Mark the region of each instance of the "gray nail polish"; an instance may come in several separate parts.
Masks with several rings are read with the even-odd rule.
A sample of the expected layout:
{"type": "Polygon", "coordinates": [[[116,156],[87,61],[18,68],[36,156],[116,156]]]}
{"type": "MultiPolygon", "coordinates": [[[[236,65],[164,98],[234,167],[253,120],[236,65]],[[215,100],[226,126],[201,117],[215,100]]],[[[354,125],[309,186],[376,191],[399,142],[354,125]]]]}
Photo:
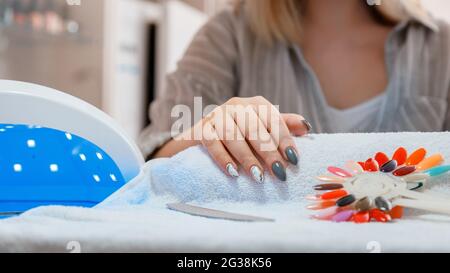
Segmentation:
{"type": "Polygon", "coordinates": [[[298,163],[298,157],[296,152],[294,148],[292,147],[288,147],[285,151],[286,156],[289,162],[293,164],[293,165],[297,165],[298,163]]]}
{"type": "Polygon", "coordinates": [[[239,174],[235,167],[234,168],[233,164],[229,163],[228,165],[227,163],[226,169],[230,176],[235,177],[235,178],[239,177],[239,174]]]}
{"type": "Polygon", "coordinates": [[[302,120],[303,123],[306,127],[308,131],[308,132],[312,130],[312,126],[311,123],[306,120],[302,120]]]}
{"type": "Polygon", "coordinates": [[[255,180],[260,183],[263,183],[264,181],[264,175],[260,168],[257,166],[253,166],[250,171],[254,179],[255,180]]]}
{"type": "Polygon", "coordinates": [[[272,170],[276,177],[282,181],[284,181],[283,182],[287,180],[287,176],[286,171],[283,165],[279,162],[276,162],[272,164],[272,170]]]}

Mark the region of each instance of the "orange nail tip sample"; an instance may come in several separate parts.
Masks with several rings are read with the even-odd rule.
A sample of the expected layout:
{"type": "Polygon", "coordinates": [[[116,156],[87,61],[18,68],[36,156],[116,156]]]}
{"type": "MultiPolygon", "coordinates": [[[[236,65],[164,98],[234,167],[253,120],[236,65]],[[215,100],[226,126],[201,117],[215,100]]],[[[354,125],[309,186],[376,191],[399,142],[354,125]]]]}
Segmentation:
{"type": "Polygon", "coordinates": [[[444,160],[444,157],[441,155],[443,154],[436,154],[432,156],[425,159],[416,166],[417,168],[417,170],[422,171],[427,170],[440,165],[443,164],[444,160]]]}
{"type": "Polygon", "coordinates": [[[390,160],[388,156],[385,153],[379,152],[374,156],[376,157],[374,157],[376,161],[377,161],[379,166],[382,166],[390,160]]]}
{"type": "Polygon", "coordinates": [[[395,206],[389,213],[389,215],[390,215],[392,219],[399,219],[403,217],[404,212],[404,208],[399,206],[395,206]]]}
{"type": "Polygon", "coordinates": [[[407,152],[405,148],[401,147],[395,151],[393,156],[392,159],[397,161],[398,165],[402,165],[406,162],[407,156],[407,152]]]}
{"type": "Polygon", "coordinates": [[[407,159],[405,163],[405,164],[409,166],[419,164],[425,157],[427,153],[427,152],[424,148],[420,148],[411,154],[407,159]]]}
{"type": "Polygon", "coordinates": [[[341,198],[348,195],[347,191],[343,190],[334,190],[336,191],[332,191],[322,194],[321,197],[322,200],[328,200],[341,198]]]}
{"type": "Polygon", "coordinates": [[[365,166],[364,169],[369,172],[375,172],[379,171],[379,167],[378,163],[375,159],[371,158],[365,162],[365,166]]]}

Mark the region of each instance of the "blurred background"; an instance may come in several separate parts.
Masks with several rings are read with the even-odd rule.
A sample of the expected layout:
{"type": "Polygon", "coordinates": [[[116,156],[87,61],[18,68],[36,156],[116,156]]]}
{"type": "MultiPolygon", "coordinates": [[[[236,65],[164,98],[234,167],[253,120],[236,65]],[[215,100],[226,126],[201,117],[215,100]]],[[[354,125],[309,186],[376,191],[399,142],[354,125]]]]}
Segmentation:
{"type": "MultiPolygon", "coordinates": [[[[230,5],[231,0],[46,0],[0,0],[0,78],[5,79],[25,81],[45,85],[74,95],[104,110],[120,123],[131,136],[136,139],[141,129],[150,122],[147,115],[148,106],[154,98],[164,90],[164,76],[175,69],[177,60],[181,57],[193,36],[209,17],[230,5]]],[[[450,21],[450,0],[422,0],[423,4],[436,16],[450,21]]]]}

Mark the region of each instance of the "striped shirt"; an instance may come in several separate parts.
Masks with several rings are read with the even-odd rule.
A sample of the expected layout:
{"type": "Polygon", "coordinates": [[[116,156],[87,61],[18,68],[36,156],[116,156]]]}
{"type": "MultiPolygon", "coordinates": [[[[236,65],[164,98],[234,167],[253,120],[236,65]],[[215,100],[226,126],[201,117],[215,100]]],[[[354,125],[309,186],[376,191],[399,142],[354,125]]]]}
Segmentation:
{"type": "MultiPolygon", "coordinates": [[[[148,155],[171,138],[170,130],[176,118],[170,118],[173,106],[181,104],[193,107],[195,97],[202,97],[203,106],[213,104],[220,105],[233,97],[243,97],[262,96],[280,107],[280,112],[301,114],[314,124],[314,133],[334,133],[335,129],[325,111],[327,104],[314,73],[302,54],[301,48],[295,45],[279,43],[271,47],[266,46],[261,40],[257,39],[243,13],[238,14],[230,10],[226,10],[211,19],[197,34],[183,57],[178,64],[177,70],[167,77],[165,92],[150,106],[150,116],[152,123],[140,136],[139,144],[144,154],[148,155]]],[[[349,131],[351,132],[388,132],[421,131],[425,132],[450,130],[449,92],[450,88],[450,27],[445,23],[429,16],[423,17],[411,15],[409,19],[400,22],[390,34],[385,48],[386,60],[389,77],[389,83],[379,109],[364,122],[349,131]]]]}

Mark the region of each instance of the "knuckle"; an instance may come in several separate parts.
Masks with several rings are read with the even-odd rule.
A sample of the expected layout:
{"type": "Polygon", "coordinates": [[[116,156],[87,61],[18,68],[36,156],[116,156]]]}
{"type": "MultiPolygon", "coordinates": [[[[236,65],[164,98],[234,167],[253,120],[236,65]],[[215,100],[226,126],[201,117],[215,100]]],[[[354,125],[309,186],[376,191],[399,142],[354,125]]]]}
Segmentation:
{"type": "Polygon", "coordinates": [[[238,104],[240,102],[240,98],[238,97],[233,97],[227,101],[226,104],[235,105],[233,104],[238,104]]]}
{"type": "Polygon", "coordinates": [[[292,145],[294,142],[292,138],[292,137],[284,135],[282,136],[281,136],[279,141],[280,143],[280,145],[292,145]]]}
{"type": "Polygon", "coordinates": [[[265,101],[265,98],[263,96],[257,95],[259,96],[254,96],[252,99],[256,101],[261,101],[259,102],[264,101],[265,101]]]}
{"type": "Polygon", "coordinates": [[[229,140],[236,140],[237,138],[237,132],[236,127],[228,126],[226,126],[224,130],[224,139],[229,140]]]}
{"type": "Polygon", "coordinates": [[[244,155],[241,160],[241,164],[247,168],[248,167],[250,167],[254,165],[258,165],[259,166],[258,162],[254,156],[252,155],[244,155]]]}

